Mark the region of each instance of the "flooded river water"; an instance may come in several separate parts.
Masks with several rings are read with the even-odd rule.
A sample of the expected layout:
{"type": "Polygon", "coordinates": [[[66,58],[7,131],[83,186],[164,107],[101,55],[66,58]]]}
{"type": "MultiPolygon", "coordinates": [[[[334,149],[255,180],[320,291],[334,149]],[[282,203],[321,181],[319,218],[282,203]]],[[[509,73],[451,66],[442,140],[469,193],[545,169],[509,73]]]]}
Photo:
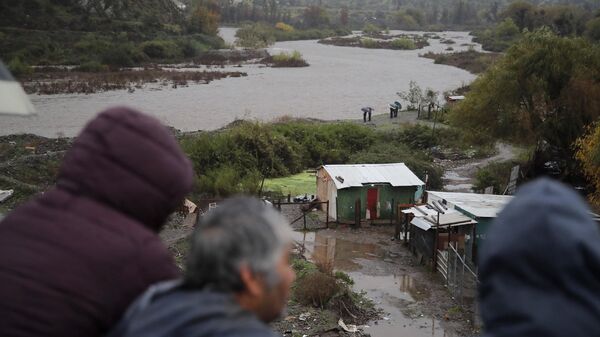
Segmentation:
{"type": "MultiPolygon", "coordinates": [[[[369,105],[375,107],[375,113],[385,113],[388,103],[397,99],[396,92],[408,89],[409,81],[414,80],[422,87],[429,87],[440,92],[453,89],[470,82],[476,77],[464,70],[449,66],[433,64],[433,60],[419,57],[423,52],[443,52],[448,46],[435,39],[429,39],[431,45],[421,50],[410,51],[384,50],[329,46],[310,41],[278,42],[271,48],[271,52],[299,50],[311,66],[304,68],[267,68],[255,65],[249,65],[234,69],[248,73],[247,77],[218,80],[206,85],[201,84],[175,89],[168,87],[158,88],[150,87],[130,93],[126,90],[114,91],[87,95],[79,94],[57,95],[32,95],[31,99],[38,112],[37,116],[27,118],[5,117],[0,118],[0,135],[19,133],[32,133],[52,137],[59,135],[73,136],[100,110],[112,106],[125,104],[142,110],[156,116],[165,123],[185,131],[217,129],[239,118],[264,120],[269,121],[281,116],[308,117],[328,120],[358,118],[361,107],[369,105]]],[[[467,32],[439,32],[440,37],[454,40],[452,47],[455,51],[468,49],[472,41],[467,32]]],[[[235,32],[234,28],[222,28],[221,33],[225,39],[231,41],[235,32]]]]}
{"type": "Polygon", "coordinates": [[[367,242],[361,242],[354,239],[345,238],[337,231],[328,230],[316,232],[297,233],[296,241],[304,245],[306,257],[314,261],[325,261],[332,264],[336,270],[344,271],[353,278],[355,291],[366,291],[366,296],[375,302],[376,306],[384,311],[383,319],[370,323],[363,331],[374,337],[409,336],[414,337],[451,337],[455,336],[452,329],[448,329],[445,323],[425,314],[416,299],[426,295],[426,284],[419,285],[414,272],[408,264],[404,263],[409,257],[406,250],[399,245],[389,241],[367,242]]]}

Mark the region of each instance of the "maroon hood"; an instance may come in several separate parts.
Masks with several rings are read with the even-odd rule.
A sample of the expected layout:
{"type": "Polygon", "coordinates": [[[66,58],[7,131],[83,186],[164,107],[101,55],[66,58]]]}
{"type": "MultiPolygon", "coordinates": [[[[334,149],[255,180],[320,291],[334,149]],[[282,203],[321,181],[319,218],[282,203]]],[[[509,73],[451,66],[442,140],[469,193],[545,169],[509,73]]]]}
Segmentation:
{"type": "Polygon", "coordinates": [[[59,174],[58,186],[92,198],[137,220],[154,231],[159,231],[169,214],[173,212],[191,190],[193,182],[193,171],[191,163],[182,151],[173,135],[157,120],[132,109],[120,107],[102,112],[90,122],[75,140],[71,149],[67,152],[59,174]]]}

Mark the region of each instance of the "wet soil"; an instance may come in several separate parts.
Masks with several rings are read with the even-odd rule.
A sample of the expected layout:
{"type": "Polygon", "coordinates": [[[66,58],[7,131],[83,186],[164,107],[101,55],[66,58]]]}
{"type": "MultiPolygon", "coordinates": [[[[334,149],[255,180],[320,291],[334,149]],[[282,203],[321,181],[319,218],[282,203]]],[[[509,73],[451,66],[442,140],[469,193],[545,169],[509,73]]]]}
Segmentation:
{"type": "Polygon", "coordinates": [[[354,279],[354,291],[363,291],[384,313],[383,318],[369,323],[363,328],[365,333],[375,336],[468,336],[478,334],[478,329],[473,326],[473,308],[462,306],[451,298],[439,277],[417,263],[411,254],[401,243],[392,241],[393,227],[366,227],[358,230],[342,228],[303,233],[297,233],[297,239],[305,248],[305,256],[313,260],[323,260],[332,262],[335,269],[346,272],[354,279]]]}
{"type": "Polygon", "coordinates": [[[444,189],[451,192],[473,192],[472,189],[475,179],[475,175],[478,169],[482,168],[493,162],[507,161],[515,158],[517,150],[511,145],[503,143],[498,143],[496,146],[496,154],[488,158],[480,159],[452,160],[436,160],[436,164],[437,164],[444,168],[445,172],[443,177],[444,189]]]}

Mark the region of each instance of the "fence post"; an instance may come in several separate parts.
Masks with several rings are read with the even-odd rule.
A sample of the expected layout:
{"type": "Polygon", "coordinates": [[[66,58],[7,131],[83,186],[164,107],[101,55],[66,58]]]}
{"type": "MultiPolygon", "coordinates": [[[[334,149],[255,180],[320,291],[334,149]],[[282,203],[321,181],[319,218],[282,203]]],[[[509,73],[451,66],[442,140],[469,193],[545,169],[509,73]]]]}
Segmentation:
{"type": "Polygon", "coordinates": [[[391,208],[390,221],[390,225],[394,224],[393,223],[394,215],[394,207],[395,201],[392,197],[391,208]]]}
{"type": "Polygon", "coordinates": [[[464,276],[465,272],[466,256],[467,255],[463,255],[462,267],[461,284],[460,292],[461,302],[462,303],[464,304],[464,293],[465,281],[464,276]]]}
{"type": "Polygon", "coordinates": [[[326,205],[327,208],[326,213],[326,227],[328,230],[329,226],[329,207],[330,203],[329,200],[327,200],[326,205]]]}
{"type": "Polygon", "coordinates": [[[303,216],[304,230],[305,232],[307,229],[306,214],[306,212],[303,212],[303,216]]]}
{"type": "Polygon", "coordinates": [[[291,201],[291,194],[288,194],[287,197],[287,202],[290,203],[291,201]]]}
{"type": "Polygon", "coordinates": [[[361,203],[360,199],[356,199],[355,204],[355,227],[358,228],[362,225],[360,223],[361,217],[361,203]]]}

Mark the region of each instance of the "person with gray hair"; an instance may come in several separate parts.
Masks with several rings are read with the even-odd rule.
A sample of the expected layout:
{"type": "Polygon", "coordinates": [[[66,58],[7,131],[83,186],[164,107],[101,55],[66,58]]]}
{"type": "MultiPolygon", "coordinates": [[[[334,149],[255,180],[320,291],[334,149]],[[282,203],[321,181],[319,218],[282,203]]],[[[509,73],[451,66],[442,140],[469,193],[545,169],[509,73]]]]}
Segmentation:
{"type": "Polygon", "coordinates": [[[266,325],[280,316],[284,310],[295,275],[289,263],[289,256],[292,240],[292,230],[287,220],[273,208],[254,198],[238,197],[226,201],[201,218],[191,239],[191,250],[186,262],[186,269],[182,280],[159,283],[153,286],[132,305],[121,322],[109,336],[114,337],[150,336],[154,337],[173,336],[207,337],[212,336],[278,336],[266,325]]]}

